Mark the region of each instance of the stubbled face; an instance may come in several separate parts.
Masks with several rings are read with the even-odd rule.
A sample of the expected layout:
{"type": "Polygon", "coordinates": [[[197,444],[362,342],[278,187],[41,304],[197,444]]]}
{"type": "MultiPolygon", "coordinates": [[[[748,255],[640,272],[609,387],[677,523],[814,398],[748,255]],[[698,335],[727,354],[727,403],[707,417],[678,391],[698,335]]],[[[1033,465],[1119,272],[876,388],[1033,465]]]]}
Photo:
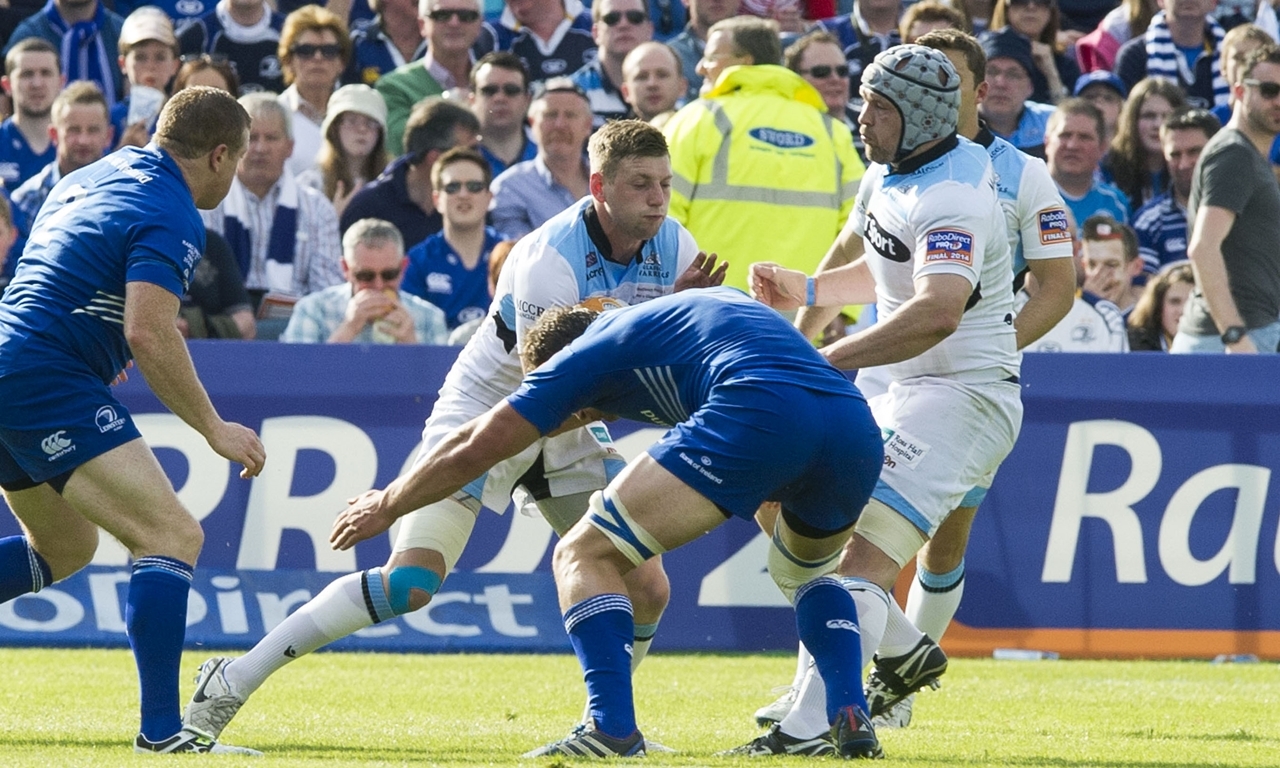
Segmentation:
{"type": "Polygon", "coordinates": [[[1176,194],[1184,199],[1189,196],[1196,163],[1207,141],[1204,131],[1196,128],[1163,131],[1161,143],[1162,151],[1176,194]]]}
{"type": "Polygon", "coordinates": [[[860,91],[864,104],[858,120],[859,132],[869,159],[874,162],[889,163],[894,160],[902,136],[903,126],[902,117],[891,101],[865,87],[860,91]]]}
{"type": "Polygon", "coordinates": [[[1269,135],[1280,133],[1280,95],[1269,99],[1261,93],[1263,87],[1270,87],[1264,84],[1280,84],[1280,65],[1261,62],[1243,79],[1257,81],[1259,85],[1243,85],[1243,104],[1245,117],[1252,130],[1269,135]]]}
{"type": "Polygon", "coordinates": [[[37,51],[31,51],[17,56],[16,65],[11,74],[5,77],[5,88],[12,95],[15,111],[29,118],[43,118],[48,116],[54,99],[61,88],[61,73],[59,69],[57,57],[52,53],[37,51]]]}
{"type": "Polygon", "coordinates": [[[56,154],[62,173],[68,173],[88,165],[102,158],[112,145],[112,130],[105,110],[101,105],[89,104],[72,104],[63,109],[54,124],[57,146],[56,154]]]}

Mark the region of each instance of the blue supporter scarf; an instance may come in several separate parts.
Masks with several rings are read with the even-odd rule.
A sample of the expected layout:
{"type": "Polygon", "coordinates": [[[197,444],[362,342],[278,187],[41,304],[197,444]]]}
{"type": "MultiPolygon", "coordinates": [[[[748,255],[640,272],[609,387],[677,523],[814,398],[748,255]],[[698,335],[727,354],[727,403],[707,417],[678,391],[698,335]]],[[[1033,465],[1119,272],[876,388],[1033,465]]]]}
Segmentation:
{"type": "MultiPolygon", "coordinates": [[[[264,268],[265,286],[268,290],[292,293],[292,274],[298,226],[297,186],[287,172],[282,179],[280,194],[274,212],[264,268]]],[[[253,263],[253,248],[248,211],[247,191],[238,181],[233,184],[224,204],[224,235],[230,246],[242,275],[249,280],[253,263]]]]}
{"type": "Polygon", "coordinates": [[[86,79],[99,84],[107,101],[108,113],[116,100],[113,75],[114,63],[108,56],[101,32],[107,21],[107,13],[103,3],[99,0],[94,19],[68,25],[58,11],[53,0],[49,0],[42,10],[52,29],[62,36],[60,48],[61,63],[68,83],[86,79]]]}

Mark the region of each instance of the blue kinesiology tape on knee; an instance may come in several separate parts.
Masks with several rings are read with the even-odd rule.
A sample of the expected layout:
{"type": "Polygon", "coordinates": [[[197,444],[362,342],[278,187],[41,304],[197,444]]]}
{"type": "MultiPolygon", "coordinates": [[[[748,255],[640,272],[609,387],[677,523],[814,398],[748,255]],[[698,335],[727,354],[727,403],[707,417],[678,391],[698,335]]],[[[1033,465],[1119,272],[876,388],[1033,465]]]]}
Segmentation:
{"type": "Polygon", "coordinates": [[[442,582],[441,577],[429,569],[417,566],[398,566],[391,570],[388,577],[389,587],[389,600],[391,607],[397,615],[402,615],[411,611],[410,602],[411,589],[420,589],[433,596],[437,592],[442,582]]]}

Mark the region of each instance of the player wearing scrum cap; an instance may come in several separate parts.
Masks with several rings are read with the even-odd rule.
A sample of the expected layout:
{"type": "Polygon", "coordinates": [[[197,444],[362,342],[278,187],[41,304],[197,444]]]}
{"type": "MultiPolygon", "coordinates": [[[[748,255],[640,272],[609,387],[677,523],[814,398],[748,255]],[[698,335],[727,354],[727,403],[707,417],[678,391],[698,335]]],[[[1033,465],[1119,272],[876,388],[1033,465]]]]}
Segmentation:
{"type": "MultiPolygon", "coordinates": [[[[879,322],[822,350],[827,359],[842,369],[884,366],[891,380],[887,390],[869,401],[886,441],[882,476],[837,567],[857,605],[864,658],[879,650],[876,669],[881,685],[867,689],[873,717],[924,685],[934,685],[948,662],[940,647],[913,626],[888,594],[899,573],[968,492],[993,473],[1014,444],[1021,422],[1019,366],[1014,325],[1011,256],[990,159],[984,147],[957,136],[961,80],[951,61],[940,51],[906,44],[881,53],[862,75],[860,132],[873,164],[862,184],[854,212],[827,259],[848,265],[811,277],[770,264],[752,265],[752,291],[778,309],[877,302],[879,322]]],[[[767,734],[749,745],[758,754],[793,752],[822,735],[823,691],[812,670],[802,684],[791,712],[767,734]]]]}
{"type": "MultiPolygon", "coordinates": [[[[671,172],[667,144],[660,131],[638,120],[612,121],[591,137],[589,195],[520,240],[503,267],[489,315],[451,368],[425,426],[419,460],[457,428],[489,410],[517,389],[523,376],[519,354],[526,333],[547,309],[599,299],[595,306],[639,303],[687,288],[721,284],[726,269],[699,252],[691,235],[668,214],[671,172]]],[[[459,558],[482,508],[503,512],[516,492],[518,507],[536,508],[561,535],[586,512],[589,498],[624,468],[604,425],[594,423],[543,439],[467,483],[455,495],[404,515],[387,565],[342,576],[282,622],[245,655],[234,660],[215,656],[202,665],[195,694],[183,716],[185,722],[213,735],[220,734],[246,700],[276,669],[337,639],[428,605],[459,558]]],[[[634,613],[631,667],[644,658],[666,604],[669,586],[659,557],[628,573],[626,584],[634,613]]]]}

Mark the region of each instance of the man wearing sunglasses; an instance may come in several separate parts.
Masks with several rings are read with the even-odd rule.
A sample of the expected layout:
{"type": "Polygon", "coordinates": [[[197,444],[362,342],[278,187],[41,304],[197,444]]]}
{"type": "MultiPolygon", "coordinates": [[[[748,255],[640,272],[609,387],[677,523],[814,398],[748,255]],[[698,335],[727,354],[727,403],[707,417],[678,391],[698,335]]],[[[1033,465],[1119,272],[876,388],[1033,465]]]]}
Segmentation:
{"type": "Polygon", "coordinates": [[[404,126],[413,107],[427,97],[441,94],[450,89],[465,87],[469,80],[473,57],[472,48],[481,32],[481,7],[477,0],[420,0],[420,19],[427,48],[421,59],[408,63],[381,77],[374,86],[387,104],[387,148],[392,155],[403,153],[404,126]]]}
{"type": "Polygon", "coordinates": [[[627,55],[639,45],[653,39],[653,25],[649,18],[644,0],[596,0],[592,7],[593,24],[592,35],[599,48],[595,59],[572,75],[573,81],[587,93],[593,115],[593,126],[598,129],[608,120],[631,116],[631,111],[620,89],[623,79],[623,62],[627,55]]]}
{"type": "Polygon", "coordinates": [[[850,70],[838,40],[828,32],[816,31],[805,36],[788,47],[784,53],[784,65],[802,77],[820,93],[826,106],[827,112],[832,118],[843,122],[852,128],[856,126],[856,115],[851,122],[846,116],[846,108],[849,100],[850,70]]]}
{"type": "Polygon", "coordinates": [[[343,237],[342,272],[347,281],[303,298],[297,304],[279,340],[290,343],[444,344],[448,337],[444,312],[433,304],[400,289],[407,261],[402,236],[392,223],[377,219],[362,219],[349,228],[343,237]]]}
{"type": "Polygon", "coordinates": [[[488,162],[494,178],[516,163],[533,160],[536,156],[538,149],[529,132],[527,117],[531,102],[528,72],[522,60],[510,51],[488,53],[477,61],[471,72],[469,101],[471,109],[480,123],[481,133],[480,151],[488,162]]]}
{"type": "Polygon", "coordinates": [[[1233,85],[1235,107],[1230,122],[1206,143],[1195,169],[1189,197],[1188,221],[1192,223],[1187,254],[1195,270],[1196,287],[1188,301],[1170,352],[1276,353],[1280,338],[1280,257],[1275,244],[1280,241],[1280,194],[1266,156],[1280,129],[1280,49],[1267,45],[1250,53],[1241,70],[1241,79],[1233,85]]]}

